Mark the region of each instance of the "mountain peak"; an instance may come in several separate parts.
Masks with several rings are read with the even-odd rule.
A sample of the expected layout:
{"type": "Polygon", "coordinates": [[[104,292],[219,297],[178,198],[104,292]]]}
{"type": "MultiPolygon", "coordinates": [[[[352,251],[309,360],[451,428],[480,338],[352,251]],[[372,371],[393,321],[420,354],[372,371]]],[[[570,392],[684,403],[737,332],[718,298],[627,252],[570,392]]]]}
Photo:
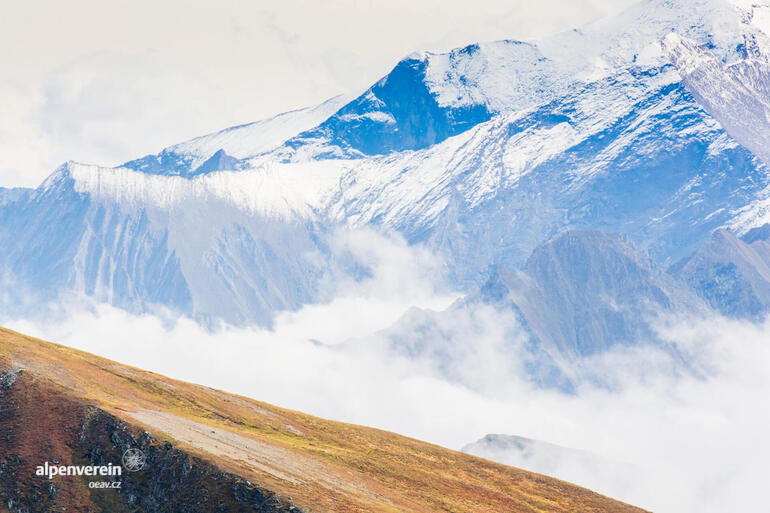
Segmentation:
{"type": "Polygon", "coordinates": [[[286,112],[266,119],[228,128],[167,147],[157,154],[152,154],[125,163],[120,167],[125,167],[146,173],[173,176],[191,176],[203,173],[196,171],[216,153],[221,150],[234,159],[243,160],[276,148],[293,136],[317,125],[329,117],[348,101],[347,95],[337,95],[316,106],[286,112]]]}
{"type": "Polygon", "coordinates": [[[190,173],[190,176],[205,174],[217,171],[228,170],[236,170],[243,167],[242,161],[227,154],[223,149],[219,149],[208,159],[190,173]]]}
{"type": "Polygon", "coordinates": [[[522,314],[523,319],[542,343],[568,358],[599,353],[616,344],[655,342],[655,335],[647,323],[650,318],[662,312],[697,311],[701,304],[670,277],[656,268],[650,258],[624,235],[591,231],[569,231],[538,247],[527,261],[522,271],[500,270],[500,278],[508,290],[511,298],[522,314]]]}

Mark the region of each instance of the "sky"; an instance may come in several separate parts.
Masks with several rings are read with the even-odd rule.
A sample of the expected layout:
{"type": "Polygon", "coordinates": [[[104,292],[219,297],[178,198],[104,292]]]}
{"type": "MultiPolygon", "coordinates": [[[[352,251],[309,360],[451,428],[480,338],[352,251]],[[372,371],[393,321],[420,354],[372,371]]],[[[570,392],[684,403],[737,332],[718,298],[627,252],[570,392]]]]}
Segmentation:
{"type": "Polygon", "coordinates": [[[443,51],[474,42],[504,39],[532,40],[578,26],[631,5],[632,0],[488,0],[473,2],[454,0],[414,0],[242,1],[113,1],[73,0],[66,2],[34,1],[6,4],[0,22],[0,136],[0,187],[35,186],[66,160],[114,166],[187,139],[233,125],[261,119],[288,110],[314,105],[340,93],[358,94],[391,69],[398,60],[416,50],[443,51]]]}

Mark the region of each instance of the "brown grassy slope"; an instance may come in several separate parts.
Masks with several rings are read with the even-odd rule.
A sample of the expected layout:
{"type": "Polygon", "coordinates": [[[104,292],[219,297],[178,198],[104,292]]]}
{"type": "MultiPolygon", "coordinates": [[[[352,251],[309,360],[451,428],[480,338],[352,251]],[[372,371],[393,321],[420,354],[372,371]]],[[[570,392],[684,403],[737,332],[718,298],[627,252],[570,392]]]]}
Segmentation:
{"type": "Polygon", "coordinates": [[[380,430],[325,420],[212,389],[178,381],[0,328],[0,363],[20,368],[39,381],[51,381],[75,399],[98,407],[133,425],[141,426],[158,438],[171,440],[185,450],[290,499],[307,512],[465,512],[470,513],[603,512],[622,513],[643,511],[570,484],[380,430]]]}

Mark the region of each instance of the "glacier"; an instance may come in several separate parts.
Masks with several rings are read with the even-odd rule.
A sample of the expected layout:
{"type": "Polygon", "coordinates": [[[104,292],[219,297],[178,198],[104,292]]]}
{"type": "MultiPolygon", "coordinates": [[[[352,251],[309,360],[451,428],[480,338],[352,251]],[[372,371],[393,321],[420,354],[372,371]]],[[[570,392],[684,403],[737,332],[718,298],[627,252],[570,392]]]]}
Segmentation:
{"type": "MultiPolygon", "coordinates": [[[[337,277],[365,275],[364,264],[341,259],[330,241],[337,230],[362,228],[401,237],[411,245],[427,249],[443,262],[447,284],[472,300],[489,303],[492,290],[502,294],[552,362],[589,355],[654,335],[638,312],[701,312],[711,308],[733,316],[759,319],[768,309],[766,277],[756,241],[739,240],[770,221],[768,69],[768,4],[704,0],[646,0],[617,16],[542,40],[477,43],[445,53],[418,52],[405,58],[357,98],[335,97],[320,105],[199,137],[112,168],[66,162],[36,189],[0,190],[0,301],[5,315],[29,315],[36,305],[64,294],[80,294],[136,312],[172,311],[207,324],[270,325],[276,313],[331,299],[337,277]],[[706,290],[703,285],[729,264],[736,268],[725,291],[706,290]],[[602,279],[576,297],[567,292],[598,275],[602,279]],[[735,241],[714,246],[714,234],[734,233],[735,241]]],[[[552,375],[550,362],[533,374],[552,375]]]]}

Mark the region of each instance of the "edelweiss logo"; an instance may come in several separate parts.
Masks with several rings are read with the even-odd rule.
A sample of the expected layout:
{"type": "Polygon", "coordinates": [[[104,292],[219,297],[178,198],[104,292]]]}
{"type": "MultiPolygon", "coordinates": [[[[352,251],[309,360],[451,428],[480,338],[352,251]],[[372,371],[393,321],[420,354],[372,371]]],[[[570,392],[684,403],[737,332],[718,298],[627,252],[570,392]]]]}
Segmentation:
{"type": "Polygon", "coordinates": [[[146,458],[143,452],[140,449],[132,448],[125,451],[122,458],[123,467],[130,472],[136,472],[144,469],[146,465],[146,458]]]}

